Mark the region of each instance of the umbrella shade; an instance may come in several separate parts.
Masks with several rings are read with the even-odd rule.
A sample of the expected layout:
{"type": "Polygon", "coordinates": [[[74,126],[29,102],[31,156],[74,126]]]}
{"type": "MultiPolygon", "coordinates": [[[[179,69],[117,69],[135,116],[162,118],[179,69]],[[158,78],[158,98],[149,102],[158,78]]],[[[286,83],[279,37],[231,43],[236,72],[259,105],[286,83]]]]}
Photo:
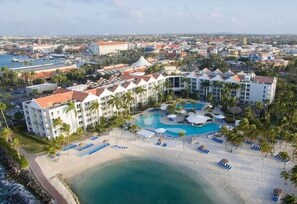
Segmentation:
{"type": "Polygon", "coordinates": [[[177,117],[176,115],[172,114],[171,114],[166,117],[168,118],[173,118],[173,119],[177,117]]]}
{"type": "Polygon", "coordinates": [[[80,148],[81,147],[85,145],[84,143],[79,143],[80,148]]]}
{"type": "Polygon", "coordinates": [[[166,132],[166,129],[162,128],[159,128],[155,129],[155,132],[158,133],[162,133],[166,132]]]}
{"type": "Polygon", "coordinates": [[[207,148],[205,147],[207,146],[202,145],[198,148],[203,149],[207,148]]]}
{"type": "Polygon", "coordinates": [[[233,113],[237,114],[242,112],[242,109],[238,107],[232,107],[228,109],[230,110],[229,111],[232,113],[233,113]]]}
{"type": "Polygon", "coordinates": [[[225,164],[227,164],[229,161],[226,159],[222,159],[221,162],[225,164]]]}
{"type": "Polygon", "coordinates": [[[188,117],[187,118],[188,122],[196,124],[200,124],[204,123],[209,119],[211,118],[207,117],[198,115],[191,114],[193,115],[191,115],[188,117]]]}
{"type": "Polygon", "coordinates": [[[283,192],[284,191],[280,188],[277,188],[273,190],[273,194],[275,195],[279,195],[278,196],[282,194],[283,192]]]}
{"type": "Polygon", "coordinates": [[[104,142],[102,143],[108,143],[108,140],[106,139],[102,141],[104,142]]]}
{"type": "Polygon", "coordinates": [[[162,142],[164,140],[162,138],[158,138],[158,142],[162,142]]]}

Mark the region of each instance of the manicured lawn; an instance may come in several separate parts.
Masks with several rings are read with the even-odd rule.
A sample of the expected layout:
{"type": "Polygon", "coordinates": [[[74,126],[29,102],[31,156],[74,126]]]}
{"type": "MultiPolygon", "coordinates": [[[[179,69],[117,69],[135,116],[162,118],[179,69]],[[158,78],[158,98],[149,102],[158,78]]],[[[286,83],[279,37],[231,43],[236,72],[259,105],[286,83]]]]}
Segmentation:
{"type": "Polygon", "coordinates": [[[40,141],[34,139],[27,136],[22,135],[20,134],[14,133],[13,136],[13,138],[18,138],[20,140],[21,146],[21,147],[29,153],[31,154],[35,154],[39,153],[44,152],[46,147],[46,143],[44,143],[40,141]]]}

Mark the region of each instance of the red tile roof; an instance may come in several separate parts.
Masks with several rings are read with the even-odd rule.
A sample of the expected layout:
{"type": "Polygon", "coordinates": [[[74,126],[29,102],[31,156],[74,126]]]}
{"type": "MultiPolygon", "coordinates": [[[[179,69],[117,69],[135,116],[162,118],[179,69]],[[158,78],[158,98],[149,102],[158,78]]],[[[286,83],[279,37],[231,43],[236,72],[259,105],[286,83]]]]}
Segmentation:
{"type": "Polygon", "coordinates": [[[43,108],[46,108],[51,107],[55,104],[65,103],[69,101],[74,100],[83,101],[88,95],[88,93],[81,92],[75,91],[69,91],[67,92],[61,93],[57,93],[52,95],[36,99],[35,98],[36,103],[43,108]]]}
{"type": "Polygon", "coordinates": [[[272,84],[274,80],[274,77],[262,76],[255,76],[254,80],[252,80],[259,83],[272,84]]]}

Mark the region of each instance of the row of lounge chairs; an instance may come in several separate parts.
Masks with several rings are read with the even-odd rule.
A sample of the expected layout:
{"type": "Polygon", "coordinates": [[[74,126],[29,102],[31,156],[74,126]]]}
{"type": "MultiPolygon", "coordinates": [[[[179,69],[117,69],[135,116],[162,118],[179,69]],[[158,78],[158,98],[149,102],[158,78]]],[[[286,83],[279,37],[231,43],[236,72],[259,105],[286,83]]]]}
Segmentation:
{"type": "Polygon", "coordinates": [[[90,147],[94,146],[94,144],[92,143],[88,143],[90,144],[87,144],[78,148],[77,150],[80,151],[84,150],[90,147]]]}
{"type": "Polygon", "coordinates": [[[231,170],[233,167],[230,165],[221,161],[218,163],[218,164],[228,170],[231,170]]]}
{"type": "Polygon", "coordinates": [[[95,140],[99,138],[98,136],[94,136],[90,137],[91,140],[95,140]]]}
{"type": "Polygon", "coordinates": [[[261,147],[256,145],[252,145],[254,146],[251,146],[251,149],[259,151],[261,150],[261,147]]]}
{"type": "Polygon", "coordinates": [[[245,143],[249,145],[252,145],[254,143],[252,141],[246,140],[245,139],[245,143]]]}
{"type": "Polygon", "coordinates": [[[289,162],[289,159],[285,159],[282,157],[280,156],[282,155],[278,154],[274,157],[277,159],[282,161],[283,162],[289,162]]]}
{"type": "Polygon", "coordinates": [[[212,141],[213,139],[214,141],[219,143],[223,143],[223,139],[221,139],[216,137],[212,137],[212,141]]]}
{"type": "Polygon", "coordinates": [[[200,146],[198,149],[197,147],[197,150],[205,154],[209,154],[209,150],[201,148],[200,146]]]}
{"type": "Polygon", "coordinates": [[[77,144],[70,144],[66,146],[65,146],[62,151],[66,151],[74,148],[77,147],[77,144]]]}
{"type": "Polygon", "coordinates": [[[158,146],[167,147],[168,144],[167,143],[163,143],[163,145],[161,142],[157,142],[156,145],[158,146]]]}
{"type": "Polygon", "coordinates": [[[96,147],[88,152],[85,153],[80,156],[82,157],[86,156],[91,155],[106,147],[110,145],[109,143],[104,144],[106,143],[102,144],[96,147]]]}
{"type": "Polygon", "coordinates": [[[128,147],[116,145],[115,145],[113,146],[112,147],[112,148],[117,149],[127,149],[128,147]]]}

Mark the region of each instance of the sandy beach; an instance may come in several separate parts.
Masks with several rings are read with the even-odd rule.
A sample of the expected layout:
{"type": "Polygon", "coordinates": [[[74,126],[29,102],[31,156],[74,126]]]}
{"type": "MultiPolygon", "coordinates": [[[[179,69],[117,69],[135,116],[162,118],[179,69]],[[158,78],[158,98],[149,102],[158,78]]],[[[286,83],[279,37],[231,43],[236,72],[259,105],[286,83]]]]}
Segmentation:
{"type": "MultiPolygon", "coordinates": [[[[61,178],[66,179],[76,176],[82,176],[84,171],[94,168],[98,168],[120,159],[132,157],[142,159],[146,159],[157,160],[180,169],[196,180],[210,186],[214,190],[210,193],[215,193],[222,203],[226,203],[231,200],[234,203],[273,203],[271,199],[273,188],[283,188],[284,193],[292,193],[297,190],[291,184],[285,185],[285,182],[280,177],[280,173],[283,169],[284,163],[268,155],[266,159],[261,152],[250,149],[250,146],[245,144],[237,149],[233,149],[232,153],[225,148],[225,144],[219,144],[203,135],[198,138],[194,138],[192,144],[185,144],[183,149],[183,142],[176,140],[163,140],[168,144],[167,148],[155,145],[159,137],[155,137],[148,141],[144,141],[139,137],[135,140],[132,134],[115,129],[108,134],[93,141],[86,139],[83,143],[88,143],[92,142],[96,145],[101,143],[107,139],[111,145],[94,154],[83,157],[79,157],[76,150],[73,149],[68,152],[62,152],[60,159],[56,162],[51,159],[46,155],[38,156],[36,160],[46,177],[51,183],[63,196],[69,203],[76,203],[73,194],[63,182],[61,182],[61,178]],[[223,158],[229,159],[229,164],[233,166],[232,170],[228,171],[224,169],[217,164],[223,158]],[[202,154],[196,150],[200,145],[205,145],[210,151],[209,155],[202,154]],[[129,147],[126,149],[115,149],[110,147],[113,145],[119,145],[129,147]]],[[[286,165],[289,170],[294,164],[290,162],[286,165]]],[[[276,148],[276,153],[284,150],[276,148]]]]}

